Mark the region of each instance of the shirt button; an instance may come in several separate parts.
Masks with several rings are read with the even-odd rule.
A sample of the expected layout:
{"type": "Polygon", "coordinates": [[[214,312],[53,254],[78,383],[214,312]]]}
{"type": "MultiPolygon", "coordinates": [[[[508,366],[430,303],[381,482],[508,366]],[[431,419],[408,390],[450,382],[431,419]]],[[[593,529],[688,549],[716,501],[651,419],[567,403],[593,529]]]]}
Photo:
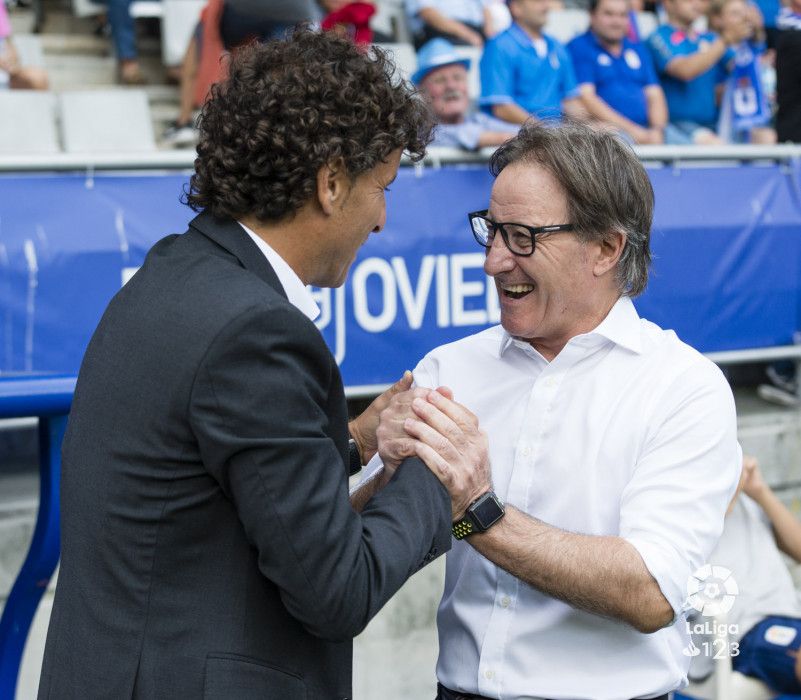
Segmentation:
{"type": "Polygon", "coordinates": [[[505,596],[501,599],[500,604],[502,608],[508,608],[510,604],[511,600],[508,596],[505,596]]]}
{"type": "Polygon", "coordinates": [[[556,380],[552,377],[550,377],[546,380],[545,385],[546,387],[551,388],[556,385],[556,380]]]}
{"type": "Polygon", "coordinates": [[[521,455],[524,457],[529,457],[531,454],[531,448],[527,446],[523,447],[521,451],[521,455]]]}
{"type": "Polygon", "coordinates": [[[485,671],[484,675],[487,680],[489,680],[493,679],[495,674],[493,670],[489,669],[485,671]]]}

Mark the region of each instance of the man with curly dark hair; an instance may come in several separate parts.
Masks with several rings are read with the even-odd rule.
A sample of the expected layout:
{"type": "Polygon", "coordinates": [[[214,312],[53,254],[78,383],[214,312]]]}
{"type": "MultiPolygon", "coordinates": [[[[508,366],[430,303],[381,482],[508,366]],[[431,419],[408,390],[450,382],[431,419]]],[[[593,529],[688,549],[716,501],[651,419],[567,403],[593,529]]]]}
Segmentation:
{"type": "Polygon", "coordinates": [[[452,513],[464,508],[475,480],[469,468],[453,467],[449,493],[419,459],[406,459],[390,482],[358,512],[348,499],[348,475],[373,456],[378,415],[393,392],[409,387],[408,375],[348,425],[342,382],[336,363],[311,319],[319,312],[305,285],[340,286],[361,243],[385,224],[384,191],[396,175],[402,150],[421,158],[432,127],[425,106],[405,85],[391,79],[392,67],[382,54],[366,55],[336,36],[299,32],[286,41],[248,47],[233,58],[229,81],[217,86],[201,117],[198,157],[187,200],[199,213],[185,234],[169,236],[154,246],[141,269],[111,302],[87,350],[80,373],[63,453],[62,508],[62,562],[43,666],[39,698],[168,698],[326,700],[351,697],[351,640],[410,575],[450,547],[452,513]]]}

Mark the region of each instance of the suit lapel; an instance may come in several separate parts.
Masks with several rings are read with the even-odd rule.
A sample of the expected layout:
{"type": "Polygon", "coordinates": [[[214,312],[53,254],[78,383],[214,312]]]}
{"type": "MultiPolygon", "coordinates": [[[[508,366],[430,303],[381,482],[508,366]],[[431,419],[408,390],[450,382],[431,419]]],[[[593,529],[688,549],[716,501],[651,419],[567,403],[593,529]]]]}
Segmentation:
{"type": "Polygon", "coordinates": [[[190,222],[189,226],[207,237],[222,247],[237,258],[243,267],[256,275],[286,298],[286,294],[276,274],[266,258],[240,224],[229,218],[217,218],[207,212],[202,212],[190,222]]]}

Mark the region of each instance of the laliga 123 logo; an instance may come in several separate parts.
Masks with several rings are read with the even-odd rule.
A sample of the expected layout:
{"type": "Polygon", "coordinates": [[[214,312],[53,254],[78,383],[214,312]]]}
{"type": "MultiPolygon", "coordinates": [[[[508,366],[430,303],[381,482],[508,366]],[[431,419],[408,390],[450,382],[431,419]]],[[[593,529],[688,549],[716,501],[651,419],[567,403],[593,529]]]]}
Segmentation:
{"type": "Polygon", "coordinates": [[[739,647],[739,633],[738,624],[728,624],[724,616],[733,608],[739,590],[731,571],[722,566],[706,565],[697,570],[688,578],[687,587],[688,597],[686,603],[705,617],[714,619],[686,621],[686,629],[692,640],[682,651],[685,656],[694,657],[702,654],[707,657],[718,659],[737,656],[740,652],[739,647]]]}
{"type": "Polygon", "coordinates": [[[689,604],[704,616],[716,616],[731,610],[739,591],[737,584],[730,570],[722,566],[705,565],[693,573],[688,579],[687,588],[689,604]]]}

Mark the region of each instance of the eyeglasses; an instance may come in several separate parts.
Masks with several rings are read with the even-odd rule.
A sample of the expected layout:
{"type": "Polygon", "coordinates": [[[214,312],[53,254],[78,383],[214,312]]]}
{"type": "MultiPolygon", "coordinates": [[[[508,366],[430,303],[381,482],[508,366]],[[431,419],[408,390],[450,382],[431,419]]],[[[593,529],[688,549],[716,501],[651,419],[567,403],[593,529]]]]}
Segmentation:
{"type": "Polygon", "coordinates": [[[493,221],[487,217],[488,210],[482,210],[468,214],[472,232],[477,242],[484,248],[491,248],[496,232],[499,231],[507,248],[515,255],[522,256],[530,256],[534,252],[535,244],[535,236],[539,234],[574,230],[574,224],[565,224],[534,227],[516,223],[505,223],[493,221]]]}

